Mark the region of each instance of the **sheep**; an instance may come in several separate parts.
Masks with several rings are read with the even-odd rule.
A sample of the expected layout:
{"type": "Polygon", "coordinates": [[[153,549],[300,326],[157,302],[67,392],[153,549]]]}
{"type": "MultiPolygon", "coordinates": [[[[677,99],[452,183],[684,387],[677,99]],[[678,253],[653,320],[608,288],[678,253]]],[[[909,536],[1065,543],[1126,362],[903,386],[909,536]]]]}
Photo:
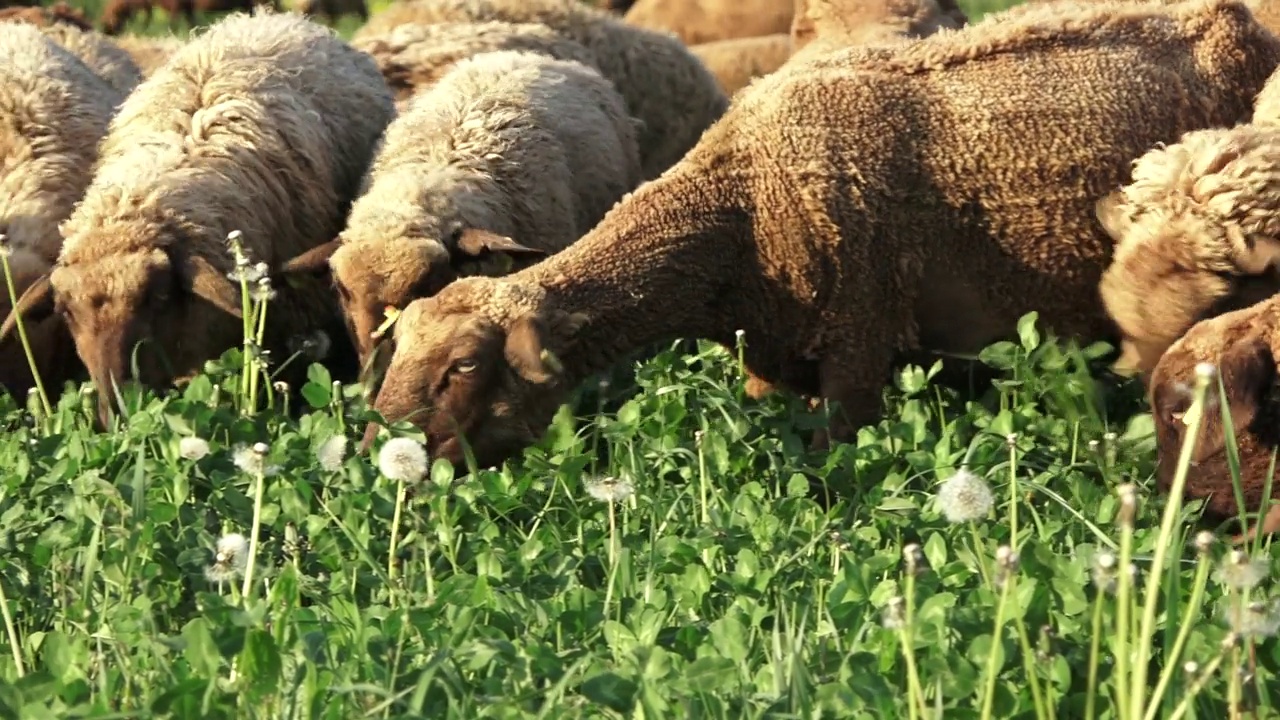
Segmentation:
{"type": "Polygon", "coordinates": [[[116,37],[115,41],[118,46],[128,53],[144,78],[149,76],[186,42],[181,38],[172,35],[160,37],[150,36],[142,36],[129,34],[116,37]]]}
{"type": "Polygon", "coordinates": [[[0,11],[0,22],[7,21],[27,22],[41,27],[57,23],[65,23],[86,31],[94,29],[92,25],[82,12],[61,1],[47,7],[33,6],[15,6],[7,7],[0,11]]]}
{"type": "MultiPolygon", "coordinates": [[[[233,13],[187,43],[125,100],[102,142],[96,173],[81,202],[60,228],[65,240],[55,268],[29,288],[14,311],[35,319],[55,313],[69,326],[79,356],[99,391],[99,422],[107,425],[115,383],[126,379],[134,345],[149,339],[169,360],[164,372],[149,352],[137,355],[141,382],[154,386],[191,376],[207,361],[242,342],[241,292],[227,277],[234,264],[224,244],[231,230],[241,231],[249,256],[270,267],[332,238],[338,232],[382,131],[393,116],[393,99],[371,58],[353,49],[329,29],[296,14],[259,10],[253,14],[233,13]]],[[[321,284],[301,281],[296,288],[282,287],[267,316],[267,348],[287,347],[287,336],[332,327],[342,334],[339,309],[321,284]]],[[[13,311],[0,329],[0,340],[8,336],[14,322],[13,311]]]]}
{"type": "Polygon", "coordinates": [[[298,0],[296,7],[297,11],[307,16],[319,15],[329,25],[335,24],[338,18],[344,15],[357,15],[362,21],[367,21],[370,15],[367,3],[363,0],[298,0]]]}
{"type": "MultiPolygon", "coordinates": [[[[68,51],[42,34],[33,24],[9,22],[0,24],[0,125],[0,224],[15,292],[22,293],[55,263],[62,241],[58,228],[88,186],[99,143],[117,106],[123,101],[121,94],[68,51]]],[[[75,371],[70,339],[61,327],[49,322],[29,324],[25,327],[44,381],[59,387],[75,371]]],[[[0,354],[0,385],[21,398],[34,383],[24,354],[15,347],[0,354]]],[[[10,310],[8,294],[0,291],[0,305],[6,315],[10,310]]]]}
{"type": "Polygon", "coordinates": [[[733,38],[757,36],[788,32],[793,18],[793,0],[637,0],[623,16],[624,22],[635,27],[662,32],[671,32],[688,46],[733,38]]]}
{"type": "Polygon", "coordinates": [[[386,306],[402,307],[414,298],[433,294],[465,272],[501,273],[511,261],[536,260],[560,250],[588,231],[624,194],[640,183],[640,164],[633,123],[613,85],[588,65],[527,52],[503,51],[480,54],[458,62],[430,91],[418,96],[389,127],[341,236],[285,265],[285,273],[331,273],[362,365],[367,367],[377,342],[373,336],[386,306]]]}
{"type": "Polygon", "coordinates": [[[1255,102],[1255,108],[1250,123],[1259,126],[1280,127],[1280,72],[1276,72],[1267,82],[1257,96],[1255,102]]]}
{"type": "MultiPolygon", "coordinates": [[[[1253,96],[1280,61],[1280,40],[1258,25],[1240,0],[1199,0],[1169,7],[1152,3],[1104,2],[1067,22],[1030,13],[1020,21],[939,34],[908,43],[833,51],[752,82],[682,161],[623,200],[586,236],[550,258],[503,278],[467,277],[407,306],[394,325],[395,350],[374,407],[391,423],[417,413],[433,454],[459,463],[463,434],[481,466],[494,465],[537,439],[569,390],[589,374],[650,343],[681,337],[705,338],[733,346],[737,329],[745,332],[745,367],[761,381],[804,395],[836,399],[847,418],[831,429],[836,439],[879,415],[881,391],[899,354],[920,350],[970,354],[1011,333],[1021,315],[1036,309],[1052,331],[1067,337],[1109,338],[1114,332],[1095,290],[1111,247],[1092,214],[1095,199],[1119,183],[1131,158],[1190,129],[1234,124],[1248,114],[1253,96]]],[[[373,423],[364,434],[366,448],[378,433],[373,423]]]]}
{"type": "Polygon", "coordinates": [[[1099,292],[1108,313],[1122,333],[1121,356],[1113,367],[1118,373],[1148,375],[1167,348],[1199,320],[1280,292],[1280,130],[1245,124],[1234,127],[1189,131],[1176,143],[1150,150],[1134,162],[1132,183],[1099,199],[1096,211],[1099,223],[1115,242],[1114,256],[1099,283],[1099,292]]]}
{"type": "Polygon", "coordinates": [[[477,23],[406,24],[397,26],[384,35],[370,36],[351,41],[352,46],[371,55],[378,64],[400,107],[415,94],[432,85],[458,61],[481,52],[499,50],[519,50],[536,52],[564,60],[573,60],[592,66],[596,63],[595,55],[578,43],[564,37],[545,25],[534,23],[478,22],[477,23]]]}
{"type": "Polygon", "coordinates": [[[727,96],[731,96],[744,87],[753,79],[774,72],[786,62],[791,53],[791,38],[787,32],[756,37],[727,39],[693,46],[691,50],[716,78],[721,88],[727,96]]]}
{"type": "Polygon", "coordinates": [[[793,56],[808,57],[830,50],[856,45],[895,42],[910,38],[926,37],[944,28],[957,29],[966,26],[968,18],[953,0],[874,0],[870,2],[859,0],[796,0],[796,9],[790,29],[793,56]]]}
{"type": "Polygon", "coordinates": [[[54,23],[39,28],[43,34],[73,54],[123,95],[128,95],[142,80],[141,72],[127,52],[99,33],[90,30],[86,31],[67,23],[54,23]]]}
{"type": "Polygon", "coordinates": [[[194,27],[197,21],[192,0],[109,0],[101,13],[100,19],[102,32],[108,35],[118,35],[123,29],[125,24],[135,15],[140,12],[144,13],[144,23],[149,26],[153,17],[153,8],[158,5],[168,16],[168,26],[171,32],[176,29],[177,20],[181,17],[186,20],[188,27],[194,27]]]}
{"type": "MultiPolygon", "coordinates": [[[[1203,362],[1213,364],[1222,382],[1238,455],[1240,484],[1246,512],[1259,511],[1274,451],[1280,444],[1280,397],[1276,363],[1280,362],[1280,296],[1273,296],[1259,303],[1200,321],[1170,346],[1153,369],[1149,391],[1157,450],[1157,484],[1164,493],[1170,492],[1191,417],[1187,413],[1192,403],[1196,366],[1203,362]]],[[[1219,521],[1237,515],[1238,509],[1227,453],[1227,441],[1217,385],[1217,378],[1212,379],[1191,459],[1193,467],[1184,487],[1184,498],[1205,500],[1205,516],[1219,521]]],[[[1261,533],[1280,532],[1280,508],[1273,507],[1260,524],[1261,533]]],[[[1274,481],[1272,498],[1280,497],[1280,481],[1274,481]]],[[[1257,526],[1244,536],[1252,537],[1257,526]]]]}
{"type": "Polygon", "coordinates": [[[410,22],[422,23],[503,21],[513,23],[540,23],[583,45],[596,56],[596,67],[615,85],[627,104],[629,113],[645,123],[638,137],[645,179],[653,179],[675,163],[695,144],[702,132],[724,113],[729,102],[712,75],[682,43],[670,35],[628,26],[612,14],[573,0],[418,0],[393,3],[354,34],[356,39],[384,33],[393,26],[410,22]]]}

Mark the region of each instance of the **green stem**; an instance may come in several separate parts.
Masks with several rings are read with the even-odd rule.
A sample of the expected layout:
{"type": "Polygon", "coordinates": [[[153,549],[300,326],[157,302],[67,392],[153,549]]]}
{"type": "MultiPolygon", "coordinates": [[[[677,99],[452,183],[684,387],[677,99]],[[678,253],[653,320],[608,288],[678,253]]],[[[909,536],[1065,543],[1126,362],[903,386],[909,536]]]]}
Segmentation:
{"type": "Polygon", "coordinates": [[[991,716],[997,673],[996,661],[999,653],[1000,645],[1000,637],[1004,622],[1005,611],[1009,593],[1009,583],[1005,582],[1000,589],[1000,595],[998,600],[992,638],[988,653],[986,671],[986,685],[980,717],[983,720],[989,720],[991,716]]]}
{"type": "Polygon", "coordinates": [[[1105,591],[1099,589],[1094,605],[1094,609],[1091,626],[1092,633],[1087,678],[1085,720],[1094,720],[1097,694],[1097,674],[1102,628],[1102,610],[1106,595],[1105,591]]]}
{"type": "Polygon", "coordinates": [[[3,619],[14,659],[17,674],[20,678],[25,676],[25,669],[21,654],[17,631],[9,607],[7,596],[4,591],[2,582],[0,582],[0,611],[3,615],[3,619]]]}
{"type": "Polygon", "coordinates": [[[248,557],[241,591],[242,601],[247,608],[255,568],[258,545],[258,540],[264,494],[265,476],[263,470],[255,474],[256,480],[252,521],[249,542],[248,557]]]}
{"type": "Polygon", "coordinates": [[[1151,703],[1144,716],[1144,720],[1153,720],[1167,686],[1179,665],[1177,661],[1188,638],[1193,624],[1193,618],[1197,616],[1203,601],[1210,567],[1210,563],[1206,555],[1202,555],[1198,563],[1190,601],[1185,607],[1180,621],[1179,630],[1172,648],[1169,653],[1165,665],[1151,697],[1151,703]]]}
{"type": "Polygon", "coordinates": [[[397,493],[392,522],[388,555],[388,577],[392,579],[396,578],[396,559],[399,530],[402,514],[402,508],[405,501],[405,484],[402,477],[397,482],[397,493]]]}
{"type": "Polygon", "coordinates": [[[7,252],[0,252],[0,264],[2,264],[11,305],[14,310],[15,323],[41,404],[46,418],[51,417],[53,413],[51,404],[44,388],[25,329],[25,324],[18,310],[18,299],[13,281],[7,252]]]}

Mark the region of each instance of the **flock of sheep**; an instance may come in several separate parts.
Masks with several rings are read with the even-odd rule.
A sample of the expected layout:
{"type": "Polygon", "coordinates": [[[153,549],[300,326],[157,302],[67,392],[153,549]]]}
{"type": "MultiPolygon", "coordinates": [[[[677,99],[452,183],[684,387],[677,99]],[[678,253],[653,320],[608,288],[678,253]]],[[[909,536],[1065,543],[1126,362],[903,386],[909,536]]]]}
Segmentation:
{"type": "MultiPolygon", "coordinates": [[[[303,336],[329,335],[326,361],[337,377],[378,379],[375,407],[389,422],[408,418],[424,429],[432,456],[493,465],[537,441],[570,390],[589,375],[654,342],[694,336],[732,345],[741,332],[753,398],[778,389],[839,402],[835,439],[879,416],[881,391],[896,364],[918,352],[972,353],[1012,332],[1019,317],[1033,310],[1059,335],[1118,344],[1118,369],[1139,374],[1150,387],[1163,486],[1170,484],[1196,364],[1216,362],[1225,383],[1241,448],[1247,503],[1257,508],[1273,448],[1280,444],[1280,295],[1280,41],[1253,0],[1052,0],[1014,7],[971,24],[956,6],[933,0],[642,0],[613,12],[570,0],[406,0],[376,15],[348,42],[298,12],[233,13],[187,41],[108,37],[40,11],[0,15],[0,230],[19,300],[0,327],[0,384],[19,396],[34,383],[15,331],[19,315],[46,382],[92,378],[106,426],[116,383],[131,378],[158,387],[190,377],[244,336],[239,279],[249,274],[273,294],[264,345],[280,358],[303,336]],[[238,230],[253,267],[239,267],[225,240],[238,230]],[[401,309],[385,335],[386,307],[401,309]]],[[[1209,413],[1189,490],[1219,516],[1235,512],[1220,419],[1209,413]]]]}

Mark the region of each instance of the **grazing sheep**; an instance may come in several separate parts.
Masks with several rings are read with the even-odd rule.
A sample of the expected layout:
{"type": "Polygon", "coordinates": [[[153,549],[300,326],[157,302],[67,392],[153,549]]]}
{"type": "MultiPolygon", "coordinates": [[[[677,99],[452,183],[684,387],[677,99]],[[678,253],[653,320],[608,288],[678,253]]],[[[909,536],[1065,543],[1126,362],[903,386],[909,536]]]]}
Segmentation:
{"type": "Polygon", "coordinates": [[[115,41],[118,46],[128,53],[144,77],[148,77],[185,43],[183,39],[172,35],[161,37],[142,36],[129,34],[116,37],[115,41]]]}
{"type": "Polygon", "coordinates": [[[796,10],[790,29],[793,55],[810,56],[830,50],[852,46],[895,42],[910,38],[926,37],[944,28],[963,28],[968,22],[967,16],[950,0],[796,0],[796,10]]]}
{"type": "MultiPolygon", "coordinates": [[[[294,13],[234,13],[187,43],[126,99],[102,143],[97,171],[83,199],[61,227],[65,242],[54,270],[25,293],[18,306],[25,316],[44,317],[55,309],[72,331],[78,354],[100,392],[99,416],[105,426],[114,382],[126,379],[135,343],[149,339],[169,360],[165,371],[149,351],[138,353],[141,380],[153,386],[197,372],[210,359],[242,341],[241,290],[227,278],[234,265],[224,240],[232,230],[240,230],[251,259],[274,266],[335,236],[393,110],[392,98],[371,58],[351,48],[330,30],[294,13]]],[[[267,345],[280,357],[289,337],[329,324],[342,334],[340,313],[326,289],[318,282],[302,282],[298,288],[282,287],[268,314],[267,345]]],[[[0,331],[4,337],[12,328],[12,313],[0,331]]]]}
{"type": "MultiPolygon", "coordinates": [[[[1214,363],[1225,390],[1239,460],[1240,482],[1246,513],[1259,511],[1274,451],[1280,444],[1280,379],[1277,375],[1277,364],[1280,359],[1280,295],[1197,323],[1162,355],[1151,376],[1150,396],[1158,455],[1157,482],[1163,493],[1171,489],[1190,418],[1185,416],[1192,402],[1196,366],[1200,363],[1214,363]]],[[[1193,468],[1184,486],[1184,498],[1206,500],[1205,515],[1221,521],[1239,514],[1227,453],[1227,442],[1215,378],[1210,384],[1211,402],[1207,403],[1191,458],[1193,468]]],[[[1272,508],[1261,524],[1262,533],[1280,532],[1280,509],[1272,508]]],[[[1280,479],[1273,481],[1273,499],[1280,496],[1280,479]]]]}
{"type": "Polygon", "coordinates": [[[561,250],[589,230],[627,192],[640,183],[640,167],[633,123],[613,85],[588,65],[525,52],[503,51],[482,54],[460,61],[432,89],[416,97],[388,129],[343,233],[335,240],[301,256],[285,267],[286,272],[331,273],[363,367],[372,358],[376,341],[372,334],[382,321],[384,306],[402,307],[414,298],[432,295],[462,274],[503,274],[512,260],[538,259],[561,250]]]}
{"type": "MultiPolygon", "coordinates": [[[[0,231],[5,235],[9,267],[17,293],[21,293],[49,270],[57,258],[62,241],[57,225],[70,214],[89,183],[99,143],[117,106],[123,101],[121,94],[70,53],[42,34],[33,24],[0,22],[0,160],[0,231]]],[[[74,372],[75,361],[69,336],[56,322],[39,322],[25,326],[44,380],[57,387],[74,372]]],[[[23,351],[15,342],[0,352],[0,385],[21,398],[34,383],[23,351]]],[[[7,315],[10,309],[7,292],[0,292],[0,306],[7,315]]]]}
{"type": "Polygon", "coordinates": [[[622,18],[627,24],[644,29],[672,33],[688,46],[733,38],[757,36],[788,32],[793,18],[793,0],[637,0],[622,18]]]}
{"type": "Polygon", "coordinates": [[[1199,130],[1185,134],[1177,143],[1153,149],[1134,161],[1132,183],[1102,198],[1097,205],[1098,220],[1115,241],[1114,257],[1098,285],[1102,301],[1122,333],[1122,355],[1114,367],[1119,373],[1150,373],[1165,350],[1197,321],[1280,292],[1280,130],[1244,124],[1231,128],[1199,130]]]}
{"type": "Polygon", "coordinates": [[[51,6],[45,7],[35,6],[27,7],[15,6],[7,7],[0,11],[0,22],[9,21],[24,22],[42,27],[57,23],[65,23],[86,31],[92,30],[93,26],[82,12],[61,1],[51,6]]]}
{"type": "Polygon", "coordinates": [[[128,53],[100,33],[90,30],[83,30],[67,23],[55,23],[39,28],[42,33],[74,55],[122,94],[127,95],[142,81],[142,74],[128,53]]]}
{"type": "Polygon", "coordinates": [[[186,20],[188,27],[194,27],[196,23],[195,9],[192,0],[109,0],[100,15],[102,32],[108,35],[118,35],[123,29],[125,24],[135,15],[140,12],[144,13],[144,23],[149,26],[153,18],[153,7],[158,6],[168,14],[168,26],[171,31],[175,30],[177,21],[180,17],[186,20]]]}
{"type": "Polygon", "coordinates": [[[564,60],[572,60],[595,67],[595,55],[578,43],[563,36],[545,25],[534,23],[485,22],[481,23],[462,22],[434,24],[406,24],[397,26],[384,35],[368,36],[352,41],[352,46],[373,56],[400,106],[415,94],[432,85],[459,60],[487,51],[516,50],[535,52],[564,60]]]}
{"type": "Polygon", "coordinates": [[[727,39],[698,45],[689,48],[716,78],[722,90],[730,97],[755,78],[774,72],[786,62],[791,53],[791,39],[787,32],[756,37],[727,39]]]}
{"type": "Polygon", "coordinates": [[[629,113],[644,123],[638,138],[645,178],[654,178],[680,159],[695,144],[702,132],[724,113],[728,101],[712,75],[682,43],[670,35],[632,27],[611,14],[574,0],[417,0],[413,2],[397,2],[372,17],[355,35],[356,39],[385,33],[394,26],[407,23],[479,22],[540,23],[585,46],[595,57],[598,70],[615,85],[627,104],[629,113]]]}
{"type": "Polygon", "coordinates": [[[362,22],[368,20],[370,14],[365,0],[298,0],[295,10],[309,17],[319,15],[328,25],[334,25],[339,18],[344,15],[353,15],[359,17],[362,22]]]}
{"type": "Polygon", "coordinates": [[[1095,200],[1120,182],[1133,156],[1194,128],[1230,125],[1249,115],[1253,96],[1280,61],[1280,40],[1258,25],[1240,0],[1201,0],[1173,6],[1128,2],[1102,3],[1067,22],[1030,13],[1017,22],[943,33],[909,43],[834,51],[757,80],[737,95],[729,111],[678,165],[625,198],[585,237],[551,258],[503,278],[466,277],[407,307],[394,327],[396,349],[375,406],[391,422],[418,412],[433,454],[460,461],[459,432],[465,435],[481,465],[492,465],[537,439],[570,389],[590,373],[654,342],[680,337],[704,337],[732,346],[736,329],[745,331],[745,365],[762,382],[838,401],[854,427],[878,417],[881,392],[898,357],[914,350],[972,353],[1012,332],[1021,316],[1035,309],[1060,336],[1110,339],[1115,334],[1096,292],[1111,246],[1092,214],[1095,200]]]}

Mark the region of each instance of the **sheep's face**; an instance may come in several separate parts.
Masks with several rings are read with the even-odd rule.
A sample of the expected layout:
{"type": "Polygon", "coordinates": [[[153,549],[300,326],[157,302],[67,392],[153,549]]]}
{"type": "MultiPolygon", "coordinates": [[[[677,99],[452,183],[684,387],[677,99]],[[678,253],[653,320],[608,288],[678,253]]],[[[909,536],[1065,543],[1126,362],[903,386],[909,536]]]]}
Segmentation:
{"type": "Polygon", "coordinates": [[[1100,294],[1107,312],[1122,333],[1121,356],[1114,369],[1122,373],[1149,374],[1167,348],[1196,322],[1235,308],[1244,307],[1280,291],[1280,272],[1274,266],[1280,246],[1266,239],[1250,243],[1224,238],[1224,227],[1186,212],[1175,217],[1159,208],[1140,211],[1124,203],[1116,193],[1098,203],[1098,218],[1116,243],[1113,261],[1101,278],[1100,294]],[[1222,244],[1215,253],[1210,243],[1222,244]]]}
{"type": "MultiPolygon", "coordinates": [[[[414,301],[403,313],[395,326],[396,350],[374,406],[389,423],[408,419],[426,432],[428,449],[433,457],[443,457],[460,466],[465,463],[464,440],[480,466],[496,465],[538,440],[570,388],[551,349],[565,346],[579,319],[535,309],[529,312],[490,302],[496,283],[486,278],[472,278],[459,281],[435,298],[414,301]]],[[[370,444],[378,428],[371,424],[364,440],[370,444]]]]}
{"type": "MultiPolygon", "coordinates": [[[[1192,405],[1195,365],[1201,361],[1215,362],[1224,387],[1240,464],[1241,484],[1249,510],[1256,510],[1271,460],[1272,451],[1280,442],[1280,391],[1277,387],[1276,361],[1267,337],[1274,329],[1258,333],[1258,309],[1267,305],[1273,313],[1276,303],[1270,302],[1253,308],[1232,312],[1197,324],[1165,353],[1153,372],[1150,393],[1158,456],[1158,483],[1166,491],[1171,487],[1190,419],[1186,414],[1192,405]]],[[[1186,482],[1189,497],[1209,497],[1209,513],[1221,517],[1235,515],[1236,504],[1227,454],[1227,444],[1216,378],[1210,382],[1209,393],[1191,459],[1192,467],[1186,482]]]]}
{"type": "MultiPolygon", "coordinates": [[[[24,322],[24,328],[43,381],[47,387],[58,387],[73,375],[77,362],[70,338],[63,324],[56,318],[45,317],[39,318],[27,317],[24,322]]],[[[10,337],[5,342],[11,347],[0,353],[0,385],[20,400],[35,384],[25,355],[17,349],[18,338],[10,337]]],[[[50,266],[44,259],[24,248],[12,248],[8,261],[15,289],[19,296],[48,273],[50,266]]],[[[0,293],[0,312],[7,316],[12,309],[6,293],[0,293]]]]}

